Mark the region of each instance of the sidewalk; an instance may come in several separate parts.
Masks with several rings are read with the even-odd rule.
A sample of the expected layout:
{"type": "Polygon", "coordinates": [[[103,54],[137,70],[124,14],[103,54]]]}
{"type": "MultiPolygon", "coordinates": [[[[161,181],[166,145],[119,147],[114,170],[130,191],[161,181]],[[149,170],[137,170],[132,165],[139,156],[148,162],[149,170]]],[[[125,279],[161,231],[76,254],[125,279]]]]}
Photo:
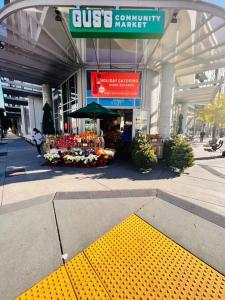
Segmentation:
{"type": "Polygon", "coordinates": [[[128,162],[114,161],[111,166],[103,168],[92,169],[51,168],[41,165],[44,160],[36,158],[36,148],[23,140],[14,136],[9,136],[6,175],[3,193],[1,194],[2,205],[5,205],[59,192],[84,191],[100,191],[128,189],[146,189],[159,188],[176,195],[183,197],[189,201],[208,208],[225,215],[225,158],[212,158],[220,153],[211,153],[204,151],[203,144],[195,144],[194,147],[197,159],[194,166],[188,170],[188,174],[184,174],[178,177],[167,169],[160,166],[148,174],[144,174],[138,173],[128,162]]]}
{"type": "Polygon", "coordinates": [[[221,272],[225,275],[225,251],[224,247],[225,233],[225,159],[210,157],[218,154],[204,152],[201,145],[195,144],[196,165],[188,170],[189,174],[184,174],[179,177],[160,165],[149,174],[141,174],[134,170],[128,163],[117,161],[105,168],[91,169],[51,168],[41,165],[44,160],[36,158],[36,148],[23,140],[11,135],[8,140],[8,144],[0,151],[4,152],[8,149],[8,155],[0,157],[3,177],[6,166],[6,177],[2,181],[4,189],[2,191],[2,206],[0,210],[0,290],[1,300],[11,300],[55,270],[63,264],[62,254],[66,254],[67,259],[71,258],[88,246],[117,224],[132,214],[135,213],[176,242],[221,272]]]}

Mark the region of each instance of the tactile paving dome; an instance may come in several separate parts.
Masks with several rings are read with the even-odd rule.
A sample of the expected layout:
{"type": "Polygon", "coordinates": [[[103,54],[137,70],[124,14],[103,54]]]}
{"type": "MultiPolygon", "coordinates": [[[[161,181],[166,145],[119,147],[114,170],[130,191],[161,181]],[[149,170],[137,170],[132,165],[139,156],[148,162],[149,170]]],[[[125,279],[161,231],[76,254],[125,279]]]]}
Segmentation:
{"type": "Polygon", "coordinates": [[[95,300],[102,299],[110,299],[103,285],[99,279],[98,278],[90,264],[83,253],[81,253],[67,263],[66,266],[67,271],[74,289],[76,292],[77,299],[97,299],[95,300]]]}
{"type": "Polygon", "coordinates": [[[41,281],[22,295],[15,300],[58,300],[60,299],[65,300],[63,299],[69,300],[76,299],[75,296],[72,286],[68,277],[67,274],[65,267],[63,266],[56,271],[51,274],[43,280],[41,281]]]}
{"type": "Polygon", "coordinates": [[[111,299],[144,299],[148,300],[161,299],[183,299],[188,300],[193,299],[197,300],[206,299],[225,299],[225,278],[161,233],[133,214],[132,216],[117,226],[107,234],[90,246],[85,252],[91,264],[110,295],[111,299]]]}
{"type": "Polygon", "coordinates": [[[163,299],[174,300],[219,300],[225,299],[225,277],[220,274],[145,222],[135,215],[132,215],[101,238],[89,247],[82,253],[76,256],[63,267],[36,285],[18,298],[16,300],[32,300],[41,299],[68,300],[72,299],[93,300],[115,299],[144,300],[159,300],[163,299]]]}

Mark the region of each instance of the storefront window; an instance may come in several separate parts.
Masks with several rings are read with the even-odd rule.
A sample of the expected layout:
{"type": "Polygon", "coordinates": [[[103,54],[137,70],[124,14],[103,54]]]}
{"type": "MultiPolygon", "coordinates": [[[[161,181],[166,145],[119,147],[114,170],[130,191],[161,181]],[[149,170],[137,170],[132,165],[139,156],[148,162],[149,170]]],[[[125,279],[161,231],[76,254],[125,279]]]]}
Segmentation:
{"type": "Polygon", "coordinates": [[[63,131],[66,133],[76,133],[77,131],[77,120],[72,118],[68,117],[68,113],[69,113],[78,109],[78,105],[77,86],[77,74],[75,73],[72,77],[62,85],[62,100],[63,120],[63,131]]]}
{"type": "Polygon", "coordinates": [[[86,62],[94,64],[107,64],[109,65],[116,64],[120,65],[125,64],[137,65],[141,60],[143,56],[144,46],[143,40],[135,40],[129,39],[131,40],[119,39],[86,39],[86,62]]]}
{"type": "Polygon", "coordinates": [[[55,124],[55,129],[57,134],[59,134],[61,130],[62,126],[62,102],[61,104],[62,99],[61,90],[60,88],[56,88],[53,92],[53,108],[55,124]]]}
{"type": "Polygon", "coordinates": [[[136,113],[135,131],[135,134],[139,134],[146,135],[148,131],[148,113],[147,111],[137,110],[136,113]]]}

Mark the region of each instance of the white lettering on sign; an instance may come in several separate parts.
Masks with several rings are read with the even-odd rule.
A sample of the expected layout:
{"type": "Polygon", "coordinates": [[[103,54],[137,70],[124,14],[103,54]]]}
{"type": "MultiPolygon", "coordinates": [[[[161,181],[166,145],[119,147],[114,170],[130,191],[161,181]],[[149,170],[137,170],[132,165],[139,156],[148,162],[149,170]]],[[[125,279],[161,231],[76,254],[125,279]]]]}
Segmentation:
{"type": "Polygon", "coordinates": [[[109,29],[114,27],[117,28],[147,28],[150,22],[155,23],[160,22],[162,16],[152,15],[143,15],[121,14],[115,13],[113,18],[113,10],[94,9],[96,10],[84,10],[74,9],[73,14],[72,20],[74,28],[105,28],[109,29]]]}
{"type": "Polygon", "coordinates": [[[107,28],[112,28],[113,24],[112,11],[104,11],[104,27],[107,28]]]}
{"type": "Polygon", "coordinates": [[[96,28],[101,28],[101,10],[94,10],[93,13],[93,27],[96,28]]]}
{"type": "Polygon", "coordinates": [[[81,12],[80,10],[74,10],[73,13],[73,26],[78,28],[82,27],[82,23],[81,12]]]}
{"type": "Polygon", "coordinates": [[[112,11],[110,10],[73,10],[73,19],[72,17],[73,26],[77,28],[82,28],[80,27],[89,28],[93,27],[96,28],[101,28],[102,26],[105,28],[112,28],[113,24],[113,18],[112,11]]]}
{"type": "Polygon", "coordinates": [[[85,28],[89,28],[92,27],[92,18],[91,11],[89,10],[85,11],[87,10],[83,10],[82,19],[83,17],[83,25],[85,28]]]}

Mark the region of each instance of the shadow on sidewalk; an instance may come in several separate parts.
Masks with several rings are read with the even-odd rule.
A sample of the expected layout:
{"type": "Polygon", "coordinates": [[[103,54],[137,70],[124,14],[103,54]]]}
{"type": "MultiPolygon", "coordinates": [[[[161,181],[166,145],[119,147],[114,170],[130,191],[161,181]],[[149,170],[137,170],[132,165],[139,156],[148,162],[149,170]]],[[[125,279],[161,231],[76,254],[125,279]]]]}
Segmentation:
{"type": "Polygon", "coordinates": [[[116,159],[108,166],[101,168],[86,169],[84,168],[58,167],[43,166],[44,159],[36,159],[36,149],[33,145],[29,144],[20,138],[13,136],[9,138],[8,157],[8,162],[6,172],[5,185],[16,183],[52,179],[62,176],[74,176],[73,179],[79,179],[79,180],[87,178],[96,179],[129,179],[134,181],[143,180],[153,180],[170,179],[179,176],[167,167],[163,162],[159,162],[151,172],[147,173],[142,173],[135,170],[131,162],[125,159],[116,159]]]}
{"type": "Polygon", "coordinates": [[[75,179],[85,179],[85,177],[93,179],[123,179],[127,178],[133,181],[144,180],[155,180],[170,179],[175,178],[180,175],[175,173],[162,163],[160,161],[158,164],[151,172],[147,173],[141,173],[134,169],[131,163],[117,159],[110,165],[102,168],[84,169],[86,168],[55,167],[45,167],[47,166],[39,167],[36,171],[35,169],[29,170],[30,166],[28,165],[23,165],[23,171],[25,168],[25,172],[21,172],[21,168],[17,168],[11,169],[11,173],[8,171],[5,184],[9,184],[23,182],[42,180],[52,179],[60,176],[71,175],[75,175],[75,179]],[[19,171],[17,174],[17,170],[19,171]]]}

